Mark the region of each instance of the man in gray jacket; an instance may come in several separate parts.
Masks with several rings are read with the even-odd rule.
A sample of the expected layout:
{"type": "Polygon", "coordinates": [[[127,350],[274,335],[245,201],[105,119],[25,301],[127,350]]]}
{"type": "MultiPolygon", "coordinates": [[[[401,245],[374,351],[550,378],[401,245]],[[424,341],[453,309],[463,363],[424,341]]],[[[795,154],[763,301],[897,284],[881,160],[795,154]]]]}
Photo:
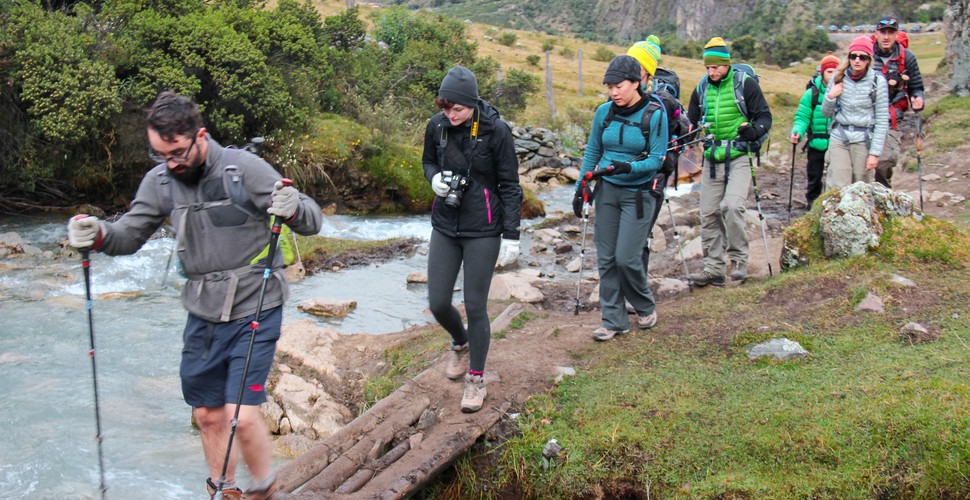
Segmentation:
{"type": "MultiPolygon", "coordinates": [[[[161,93],[148,112],[149,157],[159,163],[143,178],[129,211],[114,223],[81,214],[68,223],[69,243],[76,248],[98,250],[110,255],[134,254],[169,217],[176,229],[178,256],[187,279],[181,299],[189,314],[185,329],[180,373],[184,400],[192,406],[200,430],[210,476],[206,483],[211,496],[220,489],[213,479],[221,477],[240,385],[246,383],[237,426],[239,448],[252,478],[246,498],[271,498],[275,489],[271,463],[272,441],[257,406],[266,400],[264,387],[274,356],[282,320],[282,306],[288,294],[281,252],[277,252],[267,281],[260,318],[254,318],[266,264],[263,252],[269,241],[271,216],[281,217],[292,230],[305,235],[318,234],[323,218],[319,207],[311,198],[280,182],[282,176],[258,156],[242,150],[222,147],[209,136],[194,101],[169,91],[161,93]],[[241,380],[254,320],[258,327],[245,383],[241,380]]],[[[240,498],[242,491],[235,484],[235,452],[221,488],[224,498],[240,498]]]]}

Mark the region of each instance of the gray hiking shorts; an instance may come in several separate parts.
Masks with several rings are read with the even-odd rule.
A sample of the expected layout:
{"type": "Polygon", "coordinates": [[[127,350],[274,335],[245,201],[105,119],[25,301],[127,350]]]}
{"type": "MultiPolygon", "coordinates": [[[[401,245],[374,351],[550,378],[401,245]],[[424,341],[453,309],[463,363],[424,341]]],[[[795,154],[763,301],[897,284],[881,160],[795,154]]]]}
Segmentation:
{"type": "MultiPolygon", "coordinates": [[[[210,322],[189,314],[183,337],[183,345],[180,375],[184,400],[192,407],[214,408],[237,402],[252,331],[253,316],[223,323],[210,322]]],[[[258,405],[266,401],[265,384],[274,359],[276,344],[280,336],[282,315],[282,305],[261,313],[246,379],[242,400],[242,405],[258,405]]]]}

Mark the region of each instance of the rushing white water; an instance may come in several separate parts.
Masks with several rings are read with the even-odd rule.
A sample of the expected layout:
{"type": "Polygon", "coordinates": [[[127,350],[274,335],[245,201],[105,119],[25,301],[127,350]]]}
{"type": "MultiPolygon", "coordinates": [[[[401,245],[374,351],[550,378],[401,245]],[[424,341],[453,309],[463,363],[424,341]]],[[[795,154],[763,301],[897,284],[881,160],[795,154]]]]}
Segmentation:
{"type": "MultiPolygon", "coordinates": [[[[93,382],[84,284],[79,258],[62,254],[59,245],[67,236],[64,219],[0,219],[0,233],[15,232],[46,254],[0,260],[0,317],[4,320],[0,341],[0,380],[5,381],[0,400],[0,498],[60,499],[100,497],[93,382]]],[[[149,241],[136,255],[116,257],[93,253],[91,269],[94,325],[107,497],[113,499],[144,497],[164,499],[204,498],[205,465],[198,433],[190,424],[190,408],[182,401],[178,370],[185,313],[178,296],[183,281],[171,266],[165,288],[161,287],[173,240],[166,238],[149,241]],[[106,298],[103,294],[117,292],[136,294],[129,298],[106,298]]],[[[313,276],[291,287],[291,297],[284,312],[285,323],[310,318],[320,324],[345,332],[386,333],[433,321],[427,314],[426,286],[405,284],[407,273],[428,271],[424,248],[412,255],[383,263],[313,276]],[[357,300],[359,306],[344,319],[318,319],[296,310],[296,303],[311,297],[357,300]]],[[[427,241],[431,230],[428,215],[387,217],[327,216],[321,235],[352,239],[380,239],[411,236],[427,241]]],[[[542,193],[549,212],[570,210],[572,189],[562,188],[542,193]]],[[[247,479],[240,465],[241,480],[247,479]]]]}

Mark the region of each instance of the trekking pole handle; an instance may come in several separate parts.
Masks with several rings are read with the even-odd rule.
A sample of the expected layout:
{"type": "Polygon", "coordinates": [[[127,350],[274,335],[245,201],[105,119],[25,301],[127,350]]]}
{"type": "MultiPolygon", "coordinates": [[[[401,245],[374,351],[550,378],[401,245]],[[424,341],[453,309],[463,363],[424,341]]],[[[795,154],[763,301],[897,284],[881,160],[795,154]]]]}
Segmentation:
{"type": "MultiPolygon", "coordinates": [[[[282,189],[284,187],[293,186],[293,181],[288,178],[282,178],[273,185],[276,190],[282,189]]],[[[278,216],[274,216],[274,221],[272,227],[273,233],[278,234],[280,233],[283,222],[282,218],[278,216]]]]}

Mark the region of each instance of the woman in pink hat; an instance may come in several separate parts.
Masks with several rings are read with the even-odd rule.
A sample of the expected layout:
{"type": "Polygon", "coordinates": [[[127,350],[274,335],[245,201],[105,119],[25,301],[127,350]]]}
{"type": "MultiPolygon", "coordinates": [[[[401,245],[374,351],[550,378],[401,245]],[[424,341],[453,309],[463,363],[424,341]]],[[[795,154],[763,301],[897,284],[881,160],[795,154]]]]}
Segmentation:
{"type": "Polygon", "coordinates": [[[851,42],[847,59],[840,64],[833,79],[829,84],[822,106],[822,112],[825,117],[832,118],[829,147],[829,167],[826,181],[827,189],[839,189],[857,181],[872,182],[888,129],[888,88],[884,77],[872,69],[873,45],[871,38],[862,35],[851,42]]]}

